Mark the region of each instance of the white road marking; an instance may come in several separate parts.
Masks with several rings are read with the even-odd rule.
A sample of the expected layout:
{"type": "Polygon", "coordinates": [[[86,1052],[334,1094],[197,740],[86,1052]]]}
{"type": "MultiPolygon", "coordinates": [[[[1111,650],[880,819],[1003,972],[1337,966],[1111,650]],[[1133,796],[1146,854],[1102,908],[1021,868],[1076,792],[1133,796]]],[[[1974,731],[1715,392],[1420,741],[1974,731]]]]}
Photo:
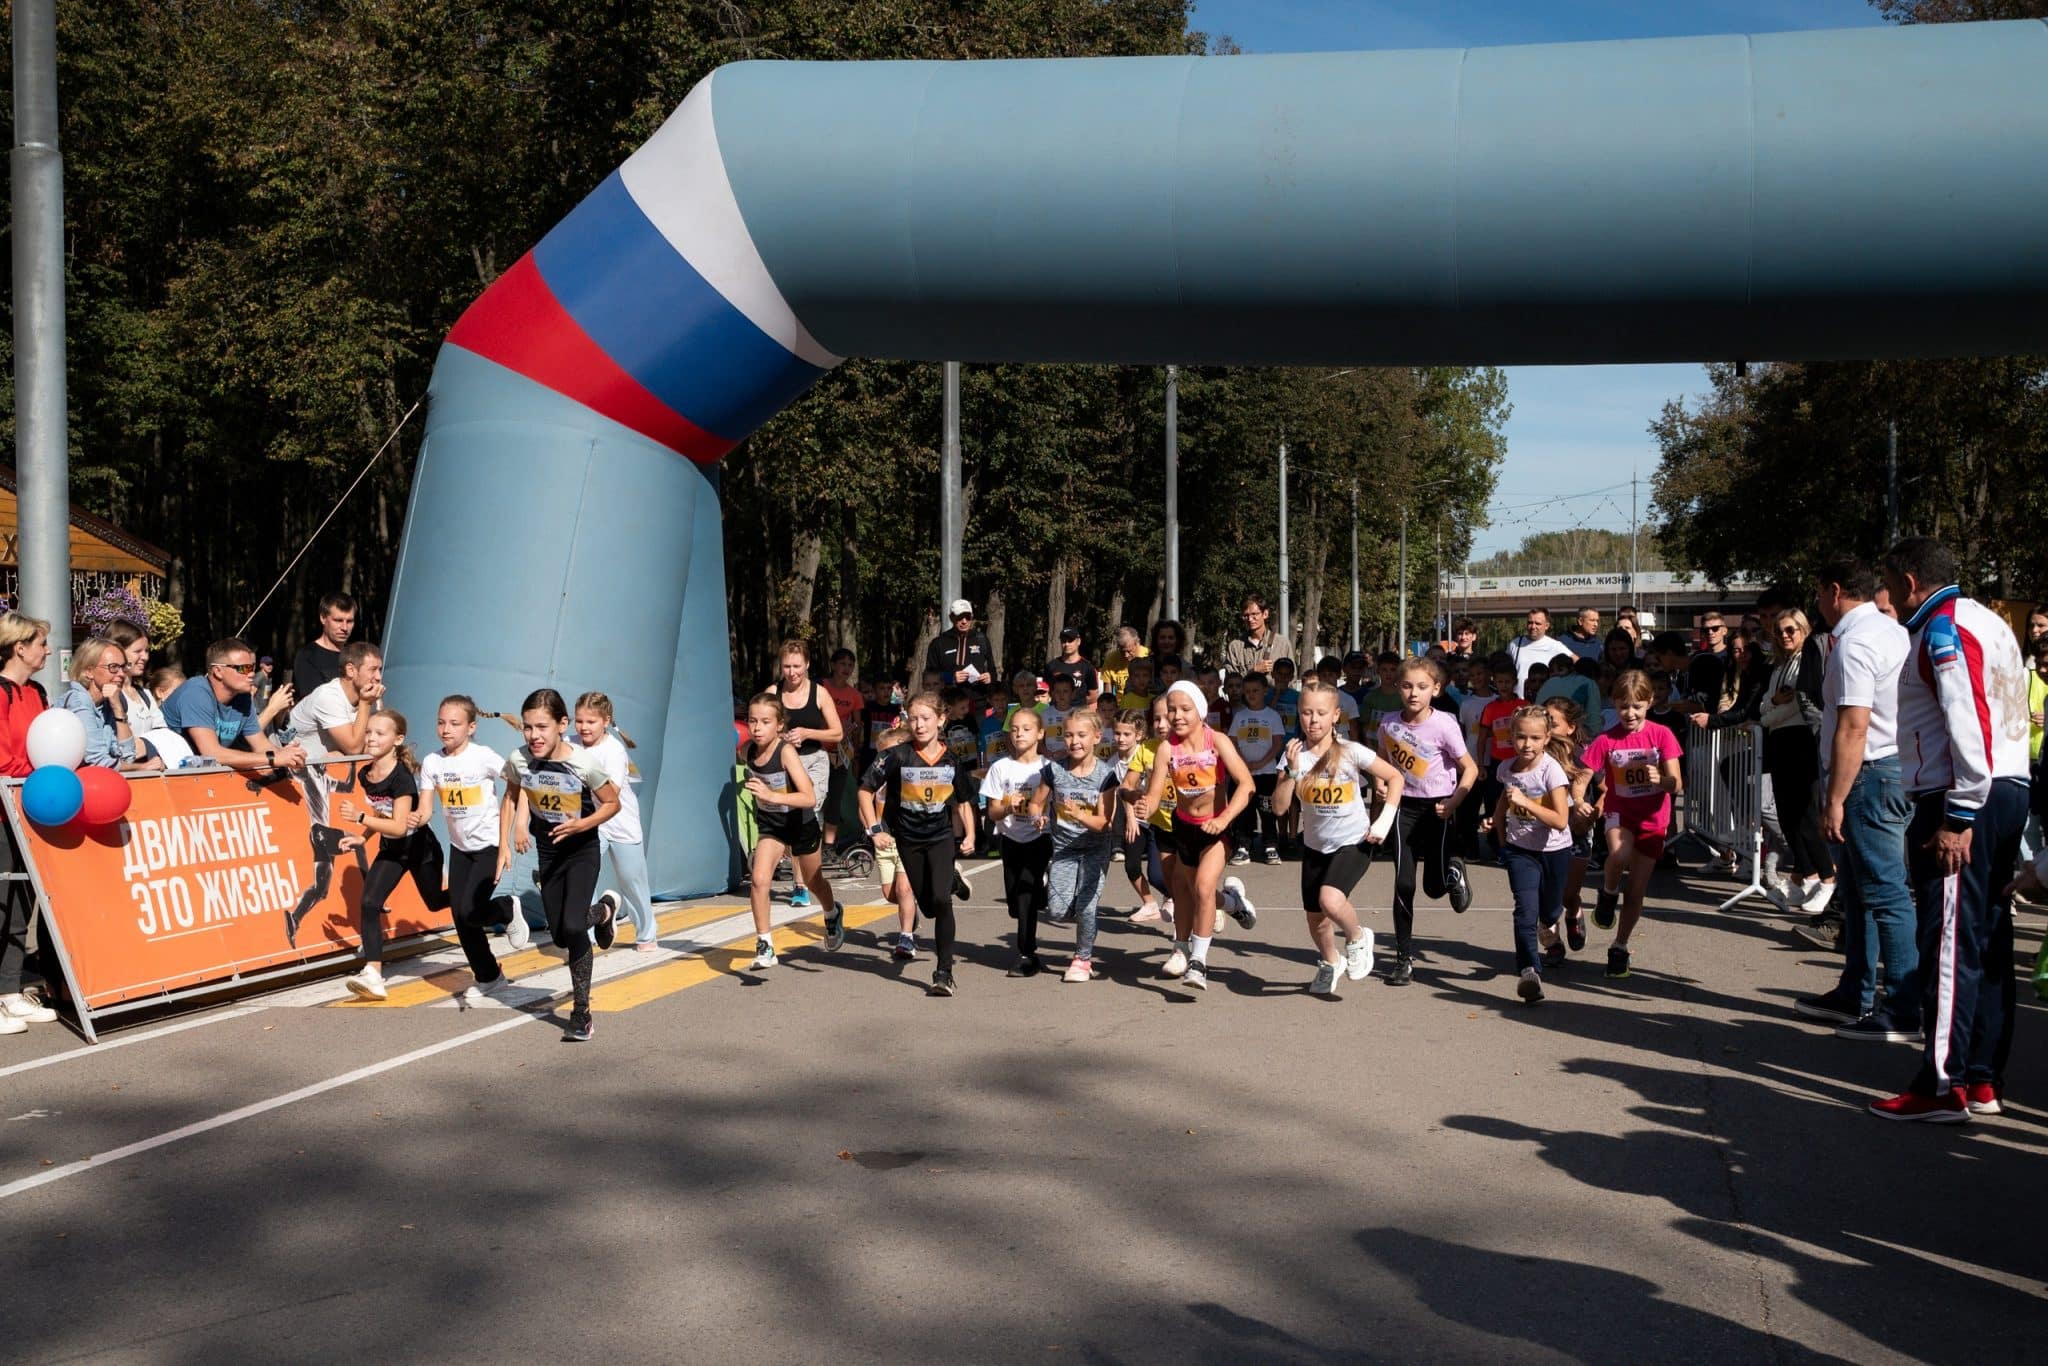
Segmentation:
{"type": "Polygon", "coordinates": [[[116,1049],[262,1011],[268,1006],[259,1004],[245,1006],[197,1018],[184,1020],[134,1034],[115,1037],[96,1045],[89,1045],[0,1068],[0,1078],[76,1059],[101,1056],[116,1049]]]}
{"type": "Polygon", "coordinates": [[[65,1164],[0,1186],[0,1201],[165,1146],[249,1119],[519,1027],[542,1017],[528,1014],[519,1014],[452,1039],[446,1040],[318,1082],[71,1163],[65,1164]]]}

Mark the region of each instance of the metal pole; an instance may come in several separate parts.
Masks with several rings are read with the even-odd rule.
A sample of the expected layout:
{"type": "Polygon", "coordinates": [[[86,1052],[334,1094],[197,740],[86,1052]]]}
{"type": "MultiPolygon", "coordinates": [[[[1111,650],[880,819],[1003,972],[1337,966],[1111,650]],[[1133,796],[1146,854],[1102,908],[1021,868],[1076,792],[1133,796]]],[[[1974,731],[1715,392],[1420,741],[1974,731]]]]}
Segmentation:
{"type": "Polygon", "coordinates": [[[1636,581],[1638,570],[1637,546],[1638,528],[1637,474],[1632,467],[1631,492],[1631,526],[1630,549],[1629,600],[1631,606],[1637,606],[1636,589],[1636,581]]]}
{"type": "Polygon", "coordinates": [[[14,142],[11,153],[12,254],[17,442],[20,608],[51,623],[49,660],[39,677],[54,697],[71,642],[72,607],[70,573],[62,174],[57,107],[54,0],[16,0],[13,11],[14,142]]]}
{"type": "Polygon", "coordinates": [[[1282,638],[1291,641],[1291,627],[1287,514],[1288,510],[1287,447],[1284,438],[1280,441],[1278,462],[1279,474],[1279,557],[1278,561],[1280,616],[1279,632],[1282,638]]]}
{"type": "Polygon", "coordinates": [[[1349,650],[1356,651],[1361,648],[1360,593],[1358,538],[1358,492],[1356,478],[1351,483],[1350,566],[1350,627],[1349,650]]]}
{"type": "Polygon", "coordinates": [[[1899,516],[1900,504],[1897,463],[1898,447],[1898,436],[1896,422],[1892,421],[1888,423],[1887,448],[1887,476],[1886,487],[1887,531],[1886,548],[1896,544],[1899,538],[1899,516]]]}
{"type": "Polygon", "coordinates": [[[1177,365],[1167,365],[1166,372],[1165,452],[1166,456],[1165,496],[1166,541],[1165,552],[1165,611],[1168,618],[1178,620],[1180,616],[1180,533],[1177,483],[1177,458],[1178,436],[1177,411],[1177,365]]]}
{"type": "Polygon", "coordinates": [[[1408,509],[1404,503],[1401,516],[1399,552],[1398,593],[1399,595],[1397,652],[1406,657],[1408,650],[1407,623],[1408,596],[1407,591],[1407,535],[1408,509]]]}
{"type": "Polygon", "coordinates": [[[943,431],[941,482],[941,600],[950,611],[950,604],[962,595],[962,469],[959,422],[960,414],[960,363],[947,361],[943,367],[943,431]]]}

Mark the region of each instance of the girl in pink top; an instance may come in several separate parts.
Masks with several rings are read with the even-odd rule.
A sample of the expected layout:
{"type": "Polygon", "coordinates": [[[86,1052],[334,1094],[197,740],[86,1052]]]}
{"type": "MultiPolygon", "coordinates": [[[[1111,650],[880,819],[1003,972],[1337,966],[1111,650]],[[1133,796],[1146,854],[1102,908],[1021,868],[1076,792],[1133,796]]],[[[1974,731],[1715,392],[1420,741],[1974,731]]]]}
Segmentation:
{"type": "Polygon", "coordinates": [[[1671,817],[1671,797],[1683,789],[1679,765],[1683,750],[1669,728],[1647,719],[1654,692],[1647,674],[1631,669],[1616,680],[1612,697],[1619,719],[1615,727],[1595,738],[1582,756],[1586,771],[1574,781],[1574,803],[1582,800],[1591,775],[1600,772],[1605,784],[1605,833],[1609,854],[1593,917],[1598,929],[1615,927],[1617,899],[1621,900],[1619,929],[1609,950],[1606,977],[1625,978],[1631,974],[1629,940],[1640,917],[1649,879],[1663,851],[1671,817]],[[1620,883],[1627,877],[1625,897],[1620,883]]]}
{"type": "Polygon", "coordinates": [[[1402,700],[1402,712],[1381,719],[1376,739],[1378,753],[1404,776],[1392,843],[1395,861],[1393,912],[1397,959],[1385,978],[1387,985],[1405,985],[1412,981],[1412,944],[1417,858],[1423,861],[1423,889],[1432,897],[1448,897],[1455,912],[1463,913],[1470,906],[1471,892],[1463,861],[1451,854],[1452,819],[1478,779],[1478,769],[1468,752],[1456,717],[1431,707],[1445,679],[1440,664],[1420,657],[1403,663],[1395,683],[1402,700]]]}

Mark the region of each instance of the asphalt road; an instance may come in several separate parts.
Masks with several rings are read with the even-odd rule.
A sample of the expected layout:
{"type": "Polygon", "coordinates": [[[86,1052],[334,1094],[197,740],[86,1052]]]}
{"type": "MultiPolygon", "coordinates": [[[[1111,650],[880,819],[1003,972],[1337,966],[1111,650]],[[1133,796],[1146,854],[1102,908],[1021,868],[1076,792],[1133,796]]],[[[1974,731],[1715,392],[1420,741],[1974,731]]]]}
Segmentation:
{"type": "MultiPolygon", "coordinates": [[[[1246,870],[1263,923],[1219,939],[1210,990],[1199,998],[1155,977],[1166,939],[1118,920],[1104,927],[1101,981],[1009,980],[994,866],[980,864],[956,999],[927,998],[928,957],[905,973],[874,945],[878,918],[831,957],[795,926],[784,965],[755,974],[731,951],[650,961],[615,949],[596,1042],[565,1046],[546,1010],[457,1012],[427,978],[404,1009],[332,1008],[333,984],[116,1033],[97,1051],[52,1026],[0,1043],[0,1360],[158,1363],[257,1360],[957,1361],[1690,1360],[2036,1360],[2048,1324],[2047,1020],[2028,996],[2006,1116],[1951,1129],[1884,1124],[1859,1107],[1910,1076],[1912,1049],[1841,1041],[1789,1014],[1789,999],[1831,983],[1829,957],[1798,943],[1767,907],[1715,912],[1730,883],[1694,873],[1658,880],[1629,981],[1601,979],[1602,933],[1532,1010],[1515,1000],[1504,878],[1482,869],[1471,914],[1425,905],[1416,985],[1351,984],[1336,1002],[1313,998],[1294,867],[1246,870]]],[[[722,912],[673,907],[674,947],[737,928],[722,912]]],[[[1376,867],[1358,897],[1387,931],[1388,873],[1376,867]]],[[[2030,962],[2042,926],[2026,914],[2020,940],[2030,962]]],[[[1061,964],[1069,931],[1041,935],[1061,964]]]]}

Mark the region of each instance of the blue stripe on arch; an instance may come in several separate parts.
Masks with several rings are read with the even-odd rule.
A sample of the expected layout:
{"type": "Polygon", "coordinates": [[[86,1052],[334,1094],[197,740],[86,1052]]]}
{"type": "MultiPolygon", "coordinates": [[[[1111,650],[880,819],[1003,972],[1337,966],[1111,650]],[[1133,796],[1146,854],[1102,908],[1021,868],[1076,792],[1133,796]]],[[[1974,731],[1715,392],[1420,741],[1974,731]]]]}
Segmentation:
{"type": "Polygon", "coordinates": [[[650,391],[698,426],[738,442],[817,381],[824,372],[794,355],[738,311],[673,248],[635,203],[616,171],[535,247],[534,258],[550,290],[599,347],[650,391]]]}

